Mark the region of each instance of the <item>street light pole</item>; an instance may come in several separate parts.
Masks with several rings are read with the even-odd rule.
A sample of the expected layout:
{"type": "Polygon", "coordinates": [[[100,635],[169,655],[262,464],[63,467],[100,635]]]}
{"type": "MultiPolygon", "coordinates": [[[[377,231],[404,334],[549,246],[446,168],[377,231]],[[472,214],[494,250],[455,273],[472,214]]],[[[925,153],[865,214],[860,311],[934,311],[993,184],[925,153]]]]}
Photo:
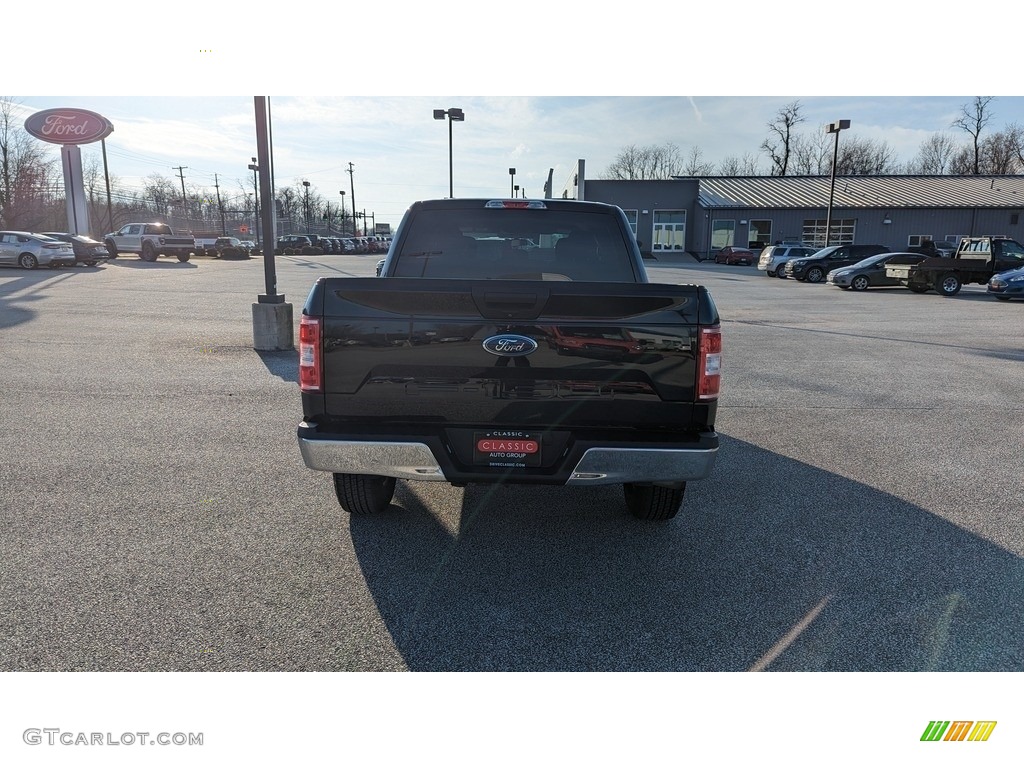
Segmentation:
{"type": "Polygon", "coordinates": [[[304,208],[306,227],[307,234],[310,232],[310,221],[309,196],[309,190],[310,182],[305,179],[302,183],[305,189],[304,192],[304,208]]]}
{"type": "Polygon", "coordinates": [[[356,236],[355,216],[356,206],[356,200],[354,192],[354,167],[352,162],[349,162],[347,172],[349,173],[350,177],[351,201],[353,213],[353,236],[356,236]]]}
{"type": "Polygon", "coordinates": [[[259,201],[258,178],[258,173],[259,169],[256,157],[252,157],[252,162],[248,167],[254,173],[255,213],[255,233],[257,246],[259,246],[260,240],[260,224],[259,201]]]}
{"type": "Polygon", "coordinates": [[[825,133],[835,133],[834,153],[831,170],[830,187],[830,191],[826,222],[825,243],[824,247],[828,247],[830,243],[831,227],[831,220],[833,207],[836,169],[837,165],[839,134],[841,130],[850,128],[851,120],[840,120],[826,125],[825,133]]]}
{"type": "Polygon", "coordinates": [[[514,196],[515,185],[514,184],[514,179],[516,171],[515,167],[509,167],[509,173],[511,177],[510,186],[510,195],[514,196]]]}
{"type": "Polygon", "coordinates": [[[453,187],[453,144],[452,123],[455,121],[465,121],[464,111],[460,108],[449,108],[448,110],[434,109],[433,114],[434,119],[444,120],[447,115],[448,120],[449,134],[449,198],[454,198],[453,187]]]}
{"type": "Polygon", "coordinates": [[[346,234],[345,229],[345,221],[346,215],[345,202],[345,198],[346,192],[343,190],[339,190],[342,199],[341,214],[341,223],[342,235],[346,234]]]}

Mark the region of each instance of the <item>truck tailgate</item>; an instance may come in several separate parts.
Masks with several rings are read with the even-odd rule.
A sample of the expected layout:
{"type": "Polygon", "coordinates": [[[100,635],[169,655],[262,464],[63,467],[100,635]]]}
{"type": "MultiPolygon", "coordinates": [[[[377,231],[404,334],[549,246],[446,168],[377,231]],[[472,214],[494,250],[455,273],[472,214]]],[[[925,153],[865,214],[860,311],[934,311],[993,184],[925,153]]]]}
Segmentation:
{"type": "Polygon", "coordinates": [[[382,428],[415,424],[513,426],[518,429],[571,427],[575,429],[671,430],[674,424],[693,425],[695,406],[706,410],[698,423],[714,424],[714,402],[696,405],[697,326],[718,324],[717,310],[705,288],[691,285],[594,283],[561,281],[471,280],[404,278],[333,278],[317,281],[303,312],[322,318],[323,394],[303,394],[306,417],[322,422],[371,419],[382,428]],[[494,339],[504,334],[519,338],[532,350],[506,355],[494,339]]]}

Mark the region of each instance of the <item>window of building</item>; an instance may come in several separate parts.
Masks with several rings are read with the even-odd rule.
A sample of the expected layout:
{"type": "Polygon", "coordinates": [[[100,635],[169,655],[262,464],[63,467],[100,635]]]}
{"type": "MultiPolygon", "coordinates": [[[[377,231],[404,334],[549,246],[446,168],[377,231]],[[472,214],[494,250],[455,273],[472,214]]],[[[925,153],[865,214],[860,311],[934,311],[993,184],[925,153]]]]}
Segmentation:
{"type": "Polygon", "coordinates": [[[623,209],[630,227],[635,237],[637,236],[638,211],[635,209],[623,209]]]}
{"type": "Polygon", "coordinates": [[[686,210],[655,210],[653,214],[653,226],[652,251],[679,250],[685,250],[686,210]]]}
{"type": "Polygon", "coordinates": [[[772,244],[772,222],[769,220],[750,220],[749,224],[748,241],[748,247],[762,248],[772,244]]]}
{"type": "Polygon", "coordinates": [[[932,235],[912,235],[908,237],[908,246],[913,247],[918,247],[923,245],[924,241],[929,241],[934,242],[932,235]]]}
{"type": "MultiPolygon", "coordinates": [[[[853,244],[855,237],[856,219],[839,219],[831,221],[831,235],[828,239],[829,245],[840,245],[853,244]]],[[[825,247],[826,241],[826,220],[822,219],[815,220],[804,220],[801,241],[818,247],[825,247]]]]}
{"type": "Polygon", "coordinates": [[[1010,226],[1014,226],[1018,225],[1019,219],[1019,214],[1015,213],[1010,215],[1010,226]]]}
{"type": "Polygon", "coordinates": [[[734,245],[735,230],[736,224],[734,219],[716,219],[712,221],[711,244],[712,250],[717,250],[724,247],[734,245]]]}

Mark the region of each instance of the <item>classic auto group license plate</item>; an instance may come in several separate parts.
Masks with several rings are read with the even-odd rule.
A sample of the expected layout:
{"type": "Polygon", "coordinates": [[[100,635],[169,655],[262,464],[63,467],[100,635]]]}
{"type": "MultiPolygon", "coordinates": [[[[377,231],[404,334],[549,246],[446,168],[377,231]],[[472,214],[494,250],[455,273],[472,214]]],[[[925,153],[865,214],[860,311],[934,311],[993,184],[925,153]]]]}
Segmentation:
{"type": "Polygon", "coordinates": [[[541,461],[541,444],[540,437],[533,433],[510,430],[495,430],[486,432],[478,432],[474,434],[474,463],[497,467],[528,467],[539,466],[541,461]]]}

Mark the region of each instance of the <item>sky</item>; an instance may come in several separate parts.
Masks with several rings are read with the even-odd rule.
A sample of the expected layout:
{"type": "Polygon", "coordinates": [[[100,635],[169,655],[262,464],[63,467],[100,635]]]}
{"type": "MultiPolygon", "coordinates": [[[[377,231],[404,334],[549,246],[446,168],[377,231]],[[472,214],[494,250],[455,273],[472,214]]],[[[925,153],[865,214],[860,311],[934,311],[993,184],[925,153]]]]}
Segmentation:
{"type": "MultiPolygon", "coordinates": [[[[967,133],[950,127],[964,105],[970,105],[974,95],[906,97],[819,97],[796,94],[773,96],[487,96],[466,92],[431,96],[270,96],[276,186],[310,182],[310,189],[338,208],[343,200],[349,212],[353,202],[376,222],[397,226],[403,212],[415,200],[449,195],[449,133],[447,121],[433,119],[433,109],[462,108],[466,120],[452,124],[452,182],[456,196],[507,197],[514,181],[526,195],[540,197],[550,170],[556,194],[569,182],[578,159],[585,159],[587,178],[600,178],[624,146],[676,144],[684,157],[697,146],[704,161],[717,164],[729,157],[755,156],[765,173],[770,165],[759,144],[768,136],[767,125],[787,103],[799,101],[805,121],[797,131],[811,133],[840,118],[852,120],[846,136],[887,142],[901,161],[911,161],[925,139],[941,131],[967,143],[967,133]]],[[[177,167],[182,166],[186,185],[212,189],[217,182],[225,199],[252,190],[251,158],[256,155],[254,101],[252,96],[30,96],[13,96],[24,116],[46,108],[77,107],[97,112],[111,120],[115,130],[106,140],[108,168],[121,187],[140,189],[152,173],[179,182],[177,167]]],[[[989,106],[994,131],[1014,121],[1024,124],[1024,97],[996,97],[989,106]]],[[[83,146],[83,159],[100,158],[100,143],[83,146]]]]}

